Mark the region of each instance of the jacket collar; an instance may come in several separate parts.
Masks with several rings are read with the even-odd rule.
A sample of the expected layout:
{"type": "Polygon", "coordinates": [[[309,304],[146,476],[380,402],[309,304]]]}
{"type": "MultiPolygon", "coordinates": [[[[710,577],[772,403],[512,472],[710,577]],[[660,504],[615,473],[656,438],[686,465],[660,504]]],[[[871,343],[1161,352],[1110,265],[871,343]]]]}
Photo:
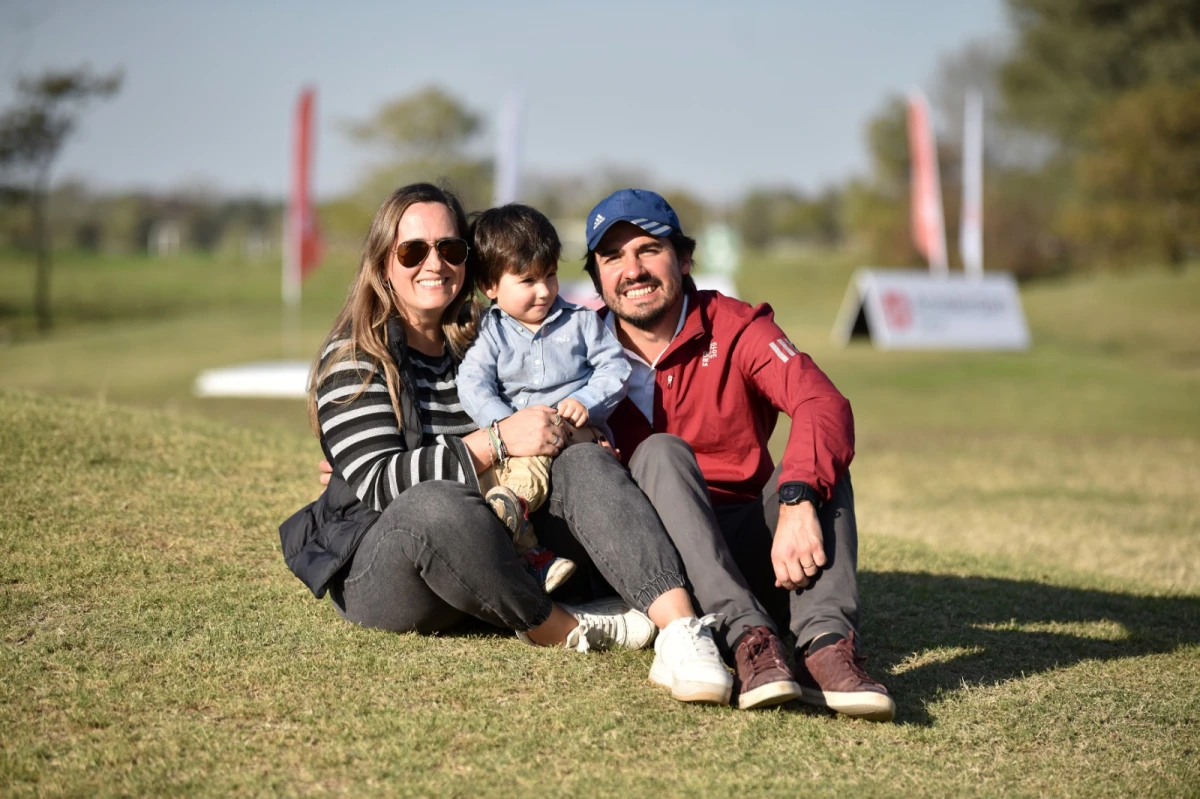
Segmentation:
{"type": "MultiPolygon", "coordinates": [[[[655,366],[660,365],[674,352],[686,343],[703,336],[710,328],[710,322],[702,300],[696,291],[689,291],[684,294],[683,311],[675,332],[671,340],[656,361],[655,366]]],[[[605,326],[616,337],[616,317],[607,306],[599,311],[605,326]]]]}
{"type": "Polygon", "coordinates": [[[685,294],[686,304],[681,326],[667,348],[659,358],[659,363],[663,363],[670,356],[689,342],[704,336],[710,331],[711,325],[704,302],[697,291],[693,290],[685,294]]]}
{"type": "Polygon", "coordinates": [[[404,364],[407,359],[407,342],[404,327],[398,316],[393,314],[386,322],[387,344],[389,351],[397,364],[404,364]]]}

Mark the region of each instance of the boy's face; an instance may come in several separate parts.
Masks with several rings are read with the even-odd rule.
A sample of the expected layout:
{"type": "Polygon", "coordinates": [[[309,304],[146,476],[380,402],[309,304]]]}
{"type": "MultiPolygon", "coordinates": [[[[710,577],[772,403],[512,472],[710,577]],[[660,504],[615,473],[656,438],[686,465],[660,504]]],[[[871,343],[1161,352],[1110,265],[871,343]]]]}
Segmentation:
{"type": "Polygon", "coordinates": [[[500,308],[527,327],[538,327],[547,315],[559,291],[556,266],[541,277],[536,277],[508,272],[504,273],[497,284],[484,289],[485,296],[497,302],[500,308]]]}

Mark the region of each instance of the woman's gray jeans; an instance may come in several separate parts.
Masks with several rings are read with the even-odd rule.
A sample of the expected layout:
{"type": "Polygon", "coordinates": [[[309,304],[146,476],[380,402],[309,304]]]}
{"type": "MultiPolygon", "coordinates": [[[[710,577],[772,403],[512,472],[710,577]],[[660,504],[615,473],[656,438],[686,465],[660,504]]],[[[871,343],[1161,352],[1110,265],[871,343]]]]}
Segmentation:
{"type": "MultiPolygon", "coordinates": [[[[516,554],[508,532],[474,490],[452,481],[431,481],[411,487],[394,500],[364,537],[343,580],[333,583],[329,594],[341,616],[359,624],[398,632],[417,631],[424,633],[446,630],[467,615],[516,631],[528,631],[547,620],[553,604],[516,554]]],[[[541,541],[552,548],[578,551],[628,603],[644,611],[664,591],[685,585],[682,564],[653,507],[615,458],[594,444],[570,446],[552,462],[550,499],[532,519],[541,541]]]]}

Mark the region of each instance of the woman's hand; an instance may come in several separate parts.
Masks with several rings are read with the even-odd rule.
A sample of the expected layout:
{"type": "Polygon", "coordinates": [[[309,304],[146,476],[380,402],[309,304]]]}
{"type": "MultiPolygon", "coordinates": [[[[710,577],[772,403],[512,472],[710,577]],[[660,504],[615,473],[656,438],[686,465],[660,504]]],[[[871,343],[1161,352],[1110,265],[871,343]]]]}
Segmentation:
{"type": "Polygon", "coordinates": [[[509,455],[516,457],[542,455],[552,457],[557,456],[567,444],[568,433],[563,427],[563,420],[555,409],[544,405],[537,405],[518,411],[499,423],[500,433],[509,455]]]}

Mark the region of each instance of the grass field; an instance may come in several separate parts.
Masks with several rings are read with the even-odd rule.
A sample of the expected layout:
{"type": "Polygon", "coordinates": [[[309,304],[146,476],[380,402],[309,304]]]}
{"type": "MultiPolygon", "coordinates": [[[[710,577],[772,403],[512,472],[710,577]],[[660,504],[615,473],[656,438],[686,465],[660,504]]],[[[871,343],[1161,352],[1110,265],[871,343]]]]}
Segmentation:
{"type": "MultiPolygon", "coordinates": [[[[1039,795],[1200,796],[1200,271],[1093,277],[1028,287],[1023,294],[1036,346],[1025,355],[878,353],[864,346],[836,350],[827,337],[850,270],[845,260],[775,259],[753,263],[740,287],[747,300],[770,300],[790,337],[812,353],[854,403],[860,433],[854,475],[861,536],[860,582],[870,671],[890,687],[900,707],[896,725],[860,723],[796,705],[758,713],[677,705],[646,680],[650,653],[575,654],[524,647],[513,638],[476,631],[430,638],[379,633],[348,626],[290,575],[278,554],[277,522],[313,495],[315,448],[298,402],[198,401],[189,388],[199,369],[282,355],[275,265],[62,257],[55,290],[61,324],[47,339],[31,333],[26,268],[10,253],[0,259],[0,547],[0,795],[182,794],[623,795],[1039,795]]],[[[302,349],[314,349],[348,279],[348,268],[325,268],[308,289],[302,349]]]]}

